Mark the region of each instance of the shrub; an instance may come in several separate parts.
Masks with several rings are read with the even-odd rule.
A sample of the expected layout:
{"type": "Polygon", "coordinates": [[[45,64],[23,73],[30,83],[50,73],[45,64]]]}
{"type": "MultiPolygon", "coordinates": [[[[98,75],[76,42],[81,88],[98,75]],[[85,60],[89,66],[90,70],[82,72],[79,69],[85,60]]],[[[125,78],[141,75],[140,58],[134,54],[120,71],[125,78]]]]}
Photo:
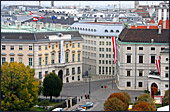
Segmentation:
{"type": "Polygon", "coordinates": [[[131,98],[129,94],[126,92],[121,92],[121,95],[122,93],[125,97],[129,105],[130,101],[131,103],[131,98]]]}
{"type": "Polygon", "coordinates": [[[144,111],[156,111],[154,107],[149,103],[145,102],[141,102],[139,103],[134,106],[133,106],[132,110],[141,111],[141,110],[144,111]]]}
{"type": "Polygon", "coordinates": [[[168,105],[169,105],[169,89],[165,91],[165,95],[164,95],[162,104],[163,106],[168,105]]]}
{"type": "Polygon", "coordinates": [[[116,97],[116,98],[120,99],[123,103],[127,104],[127,101],[124,95],[120,93],[115,93],[111,94],[108,98],[108,99],[116,97]]]}
{"type": "Polygon", "coordinates": [[[128,110],[126,105],[124,104],[126,103],[124,103],[119,99],[116,97],[112,98],[110,98],[105,101],[104,106],[104,111],[123,111],[128,110]]]}

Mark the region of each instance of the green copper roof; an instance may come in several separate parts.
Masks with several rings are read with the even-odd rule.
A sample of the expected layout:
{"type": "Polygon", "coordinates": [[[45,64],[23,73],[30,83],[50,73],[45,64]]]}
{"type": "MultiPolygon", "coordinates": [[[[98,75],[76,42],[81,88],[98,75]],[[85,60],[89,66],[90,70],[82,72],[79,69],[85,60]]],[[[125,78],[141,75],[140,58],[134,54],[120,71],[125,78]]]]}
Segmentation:
{"type": "Polygon", "coordinates": [[[150,45],[148,44],[157,45],[169,45],[169,43],[144,43],[140,42],[142,43],[136,42],[122,42],[118,40],[117,39],[117,43],[120,44],[141,44],[150,45]]]}

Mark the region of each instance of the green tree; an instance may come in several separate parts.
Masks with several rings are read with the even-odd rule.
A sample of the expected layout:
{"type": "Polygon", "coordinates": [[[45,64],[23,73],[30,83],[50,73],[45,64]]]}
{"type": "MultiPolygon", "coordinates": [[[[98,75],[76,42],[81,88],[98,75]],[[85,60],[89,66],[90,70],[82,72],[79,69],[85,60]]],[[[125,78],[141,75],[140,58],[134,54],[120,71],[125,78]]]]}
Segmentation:
{"type": "Polygon", "coordinates": [[[165,96],[164,94],[162,105],[164,106],[169,105],[169,89],[165,91],[165,96]]]}
{"type": "Polygon", "coordinates": [[[43,82],[43,95],[46,96],[50,96],[50,101],[52,101],[52,96],[58,97],[59,96],[62,89],[63,84],[61,80],[55,73],[52,72],[48,74],[45,76],[45,78],[43,82]]]}
{"type": "Polygon", "coordinates": [[[32,68],[31,70],[29,66],[25,67],[24,64],[13,62],[14,63],[9,63],[5,62],[1,67],[1,109],[4,111],[9,111],[28,110],[34,105],[38,103],[38,88],[39,82],[35,80],[34,75],[34,71],[32,68]]]}
{"type": "Polygon", "coordinates": [[[130,101],[131,103],[131,98],[129,94],[126,92],[121,92],[121,95],[122,93],[125,97],[129,105],[130,101]]]}
{"type": "Polygon", "coordinates": [[[114,98],[110,98],[105,101],[104,106],[104,111],[123,111],[127,110],[127,106],[124,104],[126,103],[124,103],[119,99],[115,97],[114,98]]]}

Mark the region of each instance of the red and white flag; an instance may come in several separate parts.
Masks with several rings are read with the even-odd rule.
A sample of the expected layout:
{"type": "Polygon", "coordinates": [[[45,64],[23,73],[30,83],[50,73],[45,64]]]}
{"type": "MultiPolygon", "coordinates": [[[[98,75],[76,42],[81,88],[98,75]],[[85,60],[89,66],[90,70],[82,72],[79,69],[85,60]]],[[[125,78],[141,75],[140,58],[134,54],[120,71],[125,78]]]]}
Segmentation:
{"type": "Polygon", "coordinates": [[[43,16],[40,15],[40,19],[43,19],[43,16]]]}
{"type": "Polygon", "coordinates": [[[156,60],[157,69],[159,73],[159,76],[161,74],[160,71],[160,59],[156,59],[155,62],[156,60]]]}
{"type": "Polygon", "coordinates": [[[33,21],[38,21],[39,19],[37,17],[33,17],[33,21]]]}
{"type": "Polygon", "coordinates": [[[30,11],[29,10],[30,14],[28,15],[30,15],[34,14],[30,11]]]}
{"type": "Polygon", "coordinates": [[[116,63],[116,60],[117,50],[116,37],[113,37],[112,35],[112,41],[114,54],[114,63],[116,63]]]}

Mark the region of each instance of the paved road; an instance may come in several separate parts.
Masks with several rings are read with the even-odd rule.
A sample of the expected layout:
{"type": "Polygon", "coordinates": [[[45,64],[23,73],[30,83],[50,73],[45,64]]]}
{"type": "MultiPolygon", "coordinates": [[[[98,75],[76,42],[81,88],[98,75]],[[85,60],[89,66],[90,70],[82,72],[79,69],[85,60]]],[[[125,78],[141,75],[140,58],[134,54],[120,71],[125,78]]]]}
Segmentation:
{"type": "MultiPolygon", "coordinates": [[[[95,103],[94,107],[89,111],[103,111],[103,107],[104,103],[111,93],[113,93],[120,92],[120,91],[117,87],[115,83],[113,85],[113,90],[112,87],[112,83],[111,79],[104,79],[106,80],[91,81],[91,99],[96,102],[95,103]],[[101,86],[103,85],[107,85],[107,88],[105,89],[103,88],[102,90],[101,86]]],[[[89,90],[89,83],[87,82],[76,82],[74,83],[68,83],[63,85],[63,90],[62,88],[61,96],[79,96],[77,97],[83,96],[83,98],[85,94],[88,94],[89,90]]],[[[130,101],[134,102],[135,100],[136,95],[137,97],[141,95],[142,93],[143,95],[143,91],[138,91],[124,90],[130,94],[132,100],[130,101]]]]}

